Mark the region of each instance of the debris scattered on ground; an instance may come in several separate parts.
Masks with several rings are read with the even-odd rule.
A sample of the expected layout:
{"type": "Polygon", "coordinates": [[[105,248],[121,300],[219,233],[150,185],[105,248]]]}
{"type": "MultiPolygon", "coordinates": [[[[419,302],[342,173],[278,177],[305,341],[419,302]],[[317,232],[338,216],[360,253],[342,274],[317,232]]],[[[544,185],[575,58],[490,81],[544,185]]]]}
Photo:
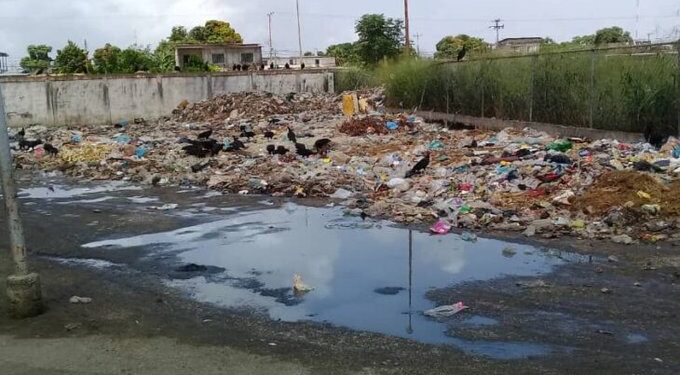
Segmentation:
{"type": "Polygon", "coordinates": [[[69,300],[70,303],[73,304],[88,304],[92,302],[92,298],[86,297],[72,296],[69,300]]]}
{"type": "Polygon", "coordinates": [[[680,147],[674,138],[659,150],[646,143],[626,143],[613,140],[565,139],[532,129],[476,130],[451,130],[407,114],[389,115],[379,112],[382,93],[374,90],[357,94],[358,115],[348,119],[342,115],[342,97],[307,93],[282,96],[260,93],[225,94],[199,103],[182,103],[170,117],[157,121],[128,122],[123,126],[85,126],[51,129],[41,126],[29,126],[21,139],[39,139],[59,150],[57,154],[15,149],[16,167],[61,172],[74,177],[93,180],[121,180],[155,185],[204,186],[221,192],[309,198],[333,198],[372,217],[387,218],[402,223],[438,223],[439,231],[448,233],[442,223],[467,231],[517,231],[528,237],[555,237],[571,235],[589,239],[609,239],[620,244],[651,243],[672,239],[680,233],[680,147]],[[428,154],[428,166],[414,174],[408,173],[428,154]]]}
{"type": "Polygon", "coordinates": [[[459,302],[452,305],[447,305],[441,306],[428,310],[424,311],[424,315],[436,318],[440,318],[449,317],[459,313],[464,310],[470,308],[467,306],[465,306],[463,302],[459,302]]]}
{"type": "Polygon", "coordinates": [[[313,290],[313,288],[305,284],[302,279],[300,275],[296,274],[295,273],[293,280],[293,290],[296,295],[305,294],[313,290]]]}

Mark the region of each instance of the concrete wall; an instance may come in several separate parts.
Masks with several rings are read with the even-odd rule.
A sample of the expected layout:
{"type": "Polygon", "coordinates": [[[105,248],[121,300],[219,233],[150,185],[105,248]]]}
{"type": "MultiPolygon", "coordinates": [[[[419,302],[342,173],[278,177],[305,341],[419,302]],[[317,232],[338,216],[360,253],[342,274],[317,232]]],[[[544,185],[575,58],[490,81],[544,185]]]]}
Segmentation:
{"type": "Polygon", "coordinates": [[[86,76],[48,77],[9,77],[0,79],[9,125],[16,127],[37,124],[49,126],[87,124],[109,124],[124,119],[131,120],[137,118],[153,119],[169,114],[184,100],[195,102],[221,94],[248,91],[264,91],[279,94],[294,92],[334,92],[333,72],[319,71],[284,71],[266,72],[243,72],[197,75],[141,75],[108,77],[86,76]]]}

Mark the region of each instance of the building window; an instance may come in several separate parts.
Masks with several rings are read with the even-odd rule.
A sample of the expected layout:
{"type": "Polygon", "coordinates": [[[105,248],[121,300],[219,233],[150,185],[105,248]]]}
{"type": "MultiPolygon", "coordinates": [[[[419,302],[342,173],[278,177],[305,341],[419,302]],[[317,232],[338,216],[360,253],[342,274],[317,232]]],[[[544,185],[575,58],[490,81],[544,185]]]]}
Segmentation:
{"type": "Polygon", "coordinates": [[[318,67],[320,66],[320,59],[315,59],[315,66],[318,67]]]}
{"type": "Polygon", "coordinates": [[[192,55],[183,55],[183,65],[187,65],[189,64],[190,56],[192,55]]]}
{"type": "Polygon", "coordinates": [[[215,64],[224,64],[225,62],[225,55],[223,54],[212,54],[212,63],[215,64]]]}
{"type": "Polygon", "coordinates": [[[292,59],[289,60],[289,65],[295,65],[294,62],[294,60],[292,59]]]}
{"type": "Polygon", "coordinates": [[[254,57],[253,53],[242,53],[241,56],[241,63],[252,64],[254,61],[254,57]]]}

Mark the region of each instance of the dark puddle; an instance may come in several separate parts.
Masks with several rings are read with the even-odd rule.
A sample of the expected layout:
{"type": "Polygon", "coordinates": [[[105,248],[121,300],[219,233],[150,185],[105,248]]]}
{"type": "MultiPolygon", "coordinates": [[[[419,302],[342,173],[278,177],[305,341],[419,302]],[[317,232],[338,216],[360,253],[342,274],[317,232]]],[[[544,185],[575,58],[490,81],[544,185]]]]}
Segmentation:
{"type": "MultiPolygon", "coordinates": [[[[108,248],[109,252],[121,248],[165,246],[154,251],[177,253],[176,264],[192,264],[208,266],[211,272],[199,274],[171,272],[166,284],[186,291],[197,300],[231,308],[255,309],[277,320],[322,322],[353,329],[382,333],[433,344],[453,345],[469,353],[500,359],[511,359],[546,355],[563,349],[537,343],[466,340],[447,335],[447,322],[434,320],[423,315],[423,311],[435,307],[425,296],[428,290],[474,281],[482,281],[505,276],[533,276],[547,273],[565,261],[561,258],[570,254],[545,251],[530,246],[513,244],[514,256],[508,257],[508,242],[481,238],[476,243],[466,242],[456,235],[437,237],[392,226],[385,222],[376,222],[344,217],[339,208],[309,208],[288,203],[280,208],[266,208],[256,211],[225,213],[214,221],[171,231],[85,244],[84,248],[108,248]],[[314,290],[304,294],[294,294],[292,288],[295,273],[314,290]]],[[[499,324],[495,320],[464,311],[454,319],[472,328],[499,324]]],[[[474,301],[463,301],[470,305],[474,311],[474,301]]]]}

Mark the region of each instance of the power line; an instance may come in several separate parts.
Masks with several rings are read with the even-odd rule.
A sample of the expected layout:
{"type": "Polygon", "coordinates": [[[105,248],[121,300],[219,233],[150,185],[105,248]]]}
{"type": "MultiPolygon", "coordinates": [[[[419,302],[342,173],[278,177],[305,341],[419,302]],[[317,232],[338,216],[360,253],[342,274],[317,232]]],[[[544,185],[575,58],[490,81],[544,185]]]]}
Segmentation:
{"type": "Polygon", "coordinates": [[[503,20],[499,19],[494,19],[496,20],[491,21],[495,24],[491,26],[488,28],[494,29],[496,32],[496,45],[498,45],[500,36],[500,30],[505,28],[505,25],[499,23],[503,20]]]}

